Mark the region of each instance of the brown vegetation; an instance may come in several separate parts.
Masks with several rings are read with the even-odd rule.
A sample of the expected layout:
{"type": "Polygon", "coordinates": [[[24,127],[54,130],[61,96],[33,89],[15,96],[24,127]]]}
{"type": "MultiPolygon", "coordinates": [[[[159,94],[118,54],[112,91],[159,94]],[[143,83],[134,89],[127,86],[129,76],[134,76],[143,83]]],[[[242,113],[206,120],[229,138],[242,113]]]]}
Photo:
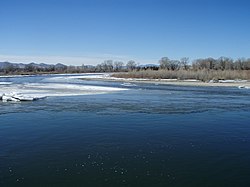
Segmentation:
{"type": "Polygon", "coordinates": [[[113,76],[115,77],[124,78],[133,78],[154,79],[176,79],[180,80],[193,79],[204,81],[204,82],[212,80],[216,81],[219,80],[227,80],[232,79],[234,80],[239,79],[246,80],[250,80],[250,70],[198,70],[170,70],[160,69],[162,70],[155,71],[151,70],[131,71],[132,72],[114,74],[113,76]]]}

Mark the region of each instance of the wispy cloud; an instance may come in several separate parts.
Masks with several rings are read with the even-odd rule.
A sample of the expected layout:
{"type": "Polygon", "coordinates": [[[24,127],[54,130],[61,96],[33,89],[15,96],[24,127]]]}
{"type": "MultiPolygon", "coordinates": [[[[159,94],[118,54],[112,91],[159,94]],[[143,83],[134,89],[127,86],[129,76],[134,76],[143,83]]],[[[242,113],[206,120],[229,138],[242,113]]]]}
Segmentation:
{"type": "Polygon", "coordinates": [[[82,56],[31,56],[11,55],[1,55],[0,53],[0,62],[6,61],[13,62],[17,62],[28,63],[32,62],[41,63],[46,63],[50,64],[61,63],[68,65],[83,65],[81,64],[90,65],[95,65],[101,63],[106,60],[122,61],[126,63],[126,62],[130,60],[134,60],[138,62],[139,63],[152,63],[157,62],[151,59],[137,59],[132,57],[119,55],[105,54],[98,54],[82,56]]]}

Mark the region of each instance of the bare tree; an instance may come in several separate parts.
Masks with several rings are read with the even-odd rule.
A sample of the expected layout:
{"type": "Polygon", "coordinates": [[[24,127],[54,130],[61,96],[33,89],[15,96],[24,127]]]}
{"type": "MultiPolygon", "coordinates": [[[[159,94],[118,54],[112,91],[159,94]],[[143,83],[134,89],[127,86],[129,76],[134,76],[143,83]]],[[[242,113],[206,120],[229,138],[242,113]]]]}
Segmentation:
{"type": "Polygon", "coordinates": [[[184,57],[180,59],[180,67],[184,69],[185,70],[186,70],[190,67],[188,65],[189,63],[189,58],[188,57],[184,57]]]}
{"type": "Polygon", "coordinates": [[[169,71],[170,67],[170,59],[167,57],[163,57],[159,60],[160,68],[163,69],[168,69],[169,71]]]}
{"type": "Polygon", "coordinates": [[[105,60],[104,62],[100,64],[101,68],[101,71],[106,72],[112,72],[113,70],[113,61],[111,60],[105,60]]]}
{"type": "Polygon", "coordinates": [[[106,60],[108,61],[104,61],[106,62],[107,70],[110,72],[112,72],[114,68],[113,61],[111,60],[106,60]]]}
{"type": "Polygon", "coordinates": [[[132,60],[128,61],[126,65],[127,69],[131,71],[131,70],[135,70],[136,68],[136,62],[132,60]]]}
{"type": "Polygon", "coordinates": [[[243,66],[244,60],[243,58],[241,58],[237,59],[234,63],[234,69],[237,70],[243,70],[243,66]]]}
{"type": "Polygon", "coordinates": [[[180,66],[180,62],[177,60],[170,60],[170,70],[178,70],[180,66]]]}
{"type": "Polygon", "coordinates": [[[114,64],[114,70],[117,71],[121,71],[123,64],[123,62],[119,61],[115,61],[114,64]]]}
{"type": "Polygon", "coordinates": [[[243,63],[243,69],[246,70],[250,70],[250,58],[246,59],[245,59],[243,63]]]}

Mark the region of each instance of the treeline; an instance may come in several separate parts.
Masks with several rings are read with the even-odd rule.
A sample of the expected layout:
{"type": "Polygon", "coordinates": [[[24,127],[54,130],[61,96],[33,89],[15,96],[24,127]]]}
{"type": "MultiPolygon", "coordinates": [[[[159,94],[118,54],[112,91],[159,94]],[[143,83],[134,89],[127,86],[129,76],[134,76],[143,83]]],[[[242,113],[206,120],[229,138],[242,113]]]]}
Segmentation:
{"type": "Polygon", "coordinates": [[[194,60],[191,65],[188,58],[183,58],[179,60],[171,60],[167,57],[164,57],[160,59],[159,63],[160,65],[160,69],[173,70],[178,70],[182,69],[186,70],[190,69],[195,70],[205,70],[203,69],[210,70],[250,70],[250,58],[246,59],[245,58],[241,58],[236,60],[234,60],[231,58],[225,57],[221,57],[217,59],[212,58],[198,59],[194,60]]]}
{"type": "Polygon", "coordinates": [[[114,74],[113,77],[126,78],[132,78],[155,79],[176,79],[180,80],[193,79],[200,80],[205,82],[210,81],[216,82],[220,80],[234,79],[239,79],[250,80],[250,59],[241,58],[241,59],[234,60],[230,58],[226,57],[221,57],[217,59],[211,58],[200,59],[194,60],[191,64],[189,58],[182,58],[179,60],[172,60],[167,57],[164,57],[159,60],[159,66],[147,68],[136,68],[136,71],[130,71],[127,73],[114,74]]]}
{"type": "Polygon", "coordinates": [[[217,59],[211,58],[197,59],[191,62],[190,62],[189,58],[185,57],[180,59],[181,60],[172,60],[167,57],[164,57],[159,60],[159,65],[139,65],[139,64],[132,60],[128,61],[126,64],[120,61],[116,61],[114,62],[111,60],[104,61],[103,63],[99,64],[92,69],[93,71],[100,72],[113,72],[128,71],[132,71],[137,70],[137,71],[150,69],[151,70],[160,70],[158,69],[171,70],[173,71],[178,70],[213,70],[250,70],[250,58],[246,59],[242,58],[235,60],[231,58],[227,57],[221,57],[217,59]]]}
{"type": "Polygon", "coordinates": [[[107,60],[95,66],[91,65],[72,66],[68,66],[61,64],[52,65],[46,64],[40,64],[32,63],[28,64],[4,62],[0,62],[0,74],[32,74],[53,73],[85,73],[106,72],[125,72],[134,70],[139,67],[138,66],[135,61],[131,60],[126,63],[119,61],[117,61],[107,60]]]}
{"type": "Polygon", "coordinates": [[[185,70],[190,70],[194,71],[203,70],[218,70],[223,71],[227,70],[231,71],[235,70],[239,71],[244,70],[250,70],[250,58],[242,58],[235,60],[231,58],[225,57],[221,57],[217,59],[211,58],[197,59],[191,62],[190,62],[189,58],[182,58],[179,60],[172,60],[167,57],[164,57],[159,60],[158,64],[140,65],[132,60],[125,63],[121,61],[117,61],[107,60],[95,66],[91,65],[72,66],[68,66],[61,64],[52,65],[46,64],[38,64],[34,63],[26,64],[20,64],[5,62],[0,62],[0,74],[31,74],[54,73],[84,73],[107,72],[125,72],[147,70],[155,70],[153,71],[162,70],[172,71],[185,70]]]}
{"type": "Polygon", "coordinates": [[[84,65],[84,64],[81,66],[67,66],[67,67],[64,71],[64,73],[94,73],[111,72],[126,72],[135,70],[138,68],[138,64],[135,61],[131,60],[126,63],[125,63],[121,61],[105,60],[105,61],[95,66],[91,65],[84,65]]]}

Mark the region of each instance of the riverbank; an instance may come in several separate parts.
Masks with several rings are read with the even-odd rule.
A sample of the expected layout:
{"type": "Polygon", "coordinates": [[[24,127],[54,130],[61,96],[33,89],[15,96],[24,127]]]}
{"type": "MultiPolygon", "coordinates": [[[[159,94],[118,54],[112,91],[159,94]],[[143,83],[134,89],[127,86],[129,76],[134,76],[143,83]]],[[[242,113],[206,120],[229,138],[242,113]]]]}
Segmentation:
{"type": "MultiPolygon", "coordinates": [[[[231,80],[218,80],[216,81],[212,80],[205,82],[199,80],[193,79],[187,79],[183,80],[175,79],[156,79],[150,78],[152,79],[146,78],[119,78],[116,76],[120,74],[118,73],[82,73],[78,74],[56,74],[57,76],[62,75],[72,75],[71,77],[67,77],[68,79],[71,78],[76,78],[84,80],[111,81],[119,82],[132,83],[144,83],[157,84],[167,85],[188,86],[206,86],[229,87],[250,88],[250,80],[243,80],[239,79],[231,80]]],[[[37,76],[34,74],[32,75],[6,75],[0,76],[0,78],[20,77],[25,76],[37,76]]],[[[4,85],[8,84],[8,83],[0,81],[0,84],[4,84],[4,85]]],[[[37,74],[46,76],[47,75],[52,75],[50,74],[37,74]]]]}
{"type": "Polygon", "coordinates": [[[113,76],[115,74],[104,73],[106,74],[93,75],[89,74],[88,76],[84,76],[80,77],[79,78],[83,80],[91,80],[110,81],[122,82],[131,83],[145,83],[156,84],[169,85],[188,86],[210,86],[233,87],[246,88],[250,88],[250,81],[248,80],[222,80],[214,81],[212,80],[207,82],[203,82],[195,79],[188,79],[184,80],[172,79],[155,79],[135,78],[120,78],[113,76]]]}

